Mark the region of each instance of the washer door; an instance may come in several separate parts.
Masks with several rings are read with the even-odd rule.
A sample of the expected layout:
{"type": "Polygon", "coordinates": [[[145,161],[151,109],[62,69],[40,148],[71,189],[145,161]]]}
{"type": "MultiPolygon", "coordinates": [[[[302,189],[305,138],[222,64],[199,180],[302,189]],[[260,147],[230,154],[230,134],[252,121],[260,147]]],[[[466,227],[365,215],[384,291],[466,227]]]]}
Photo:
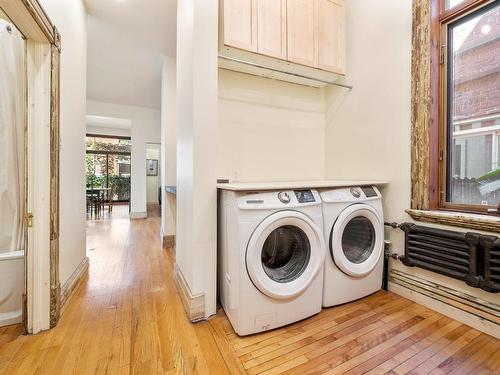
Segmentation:
{"type": "Polygon", "coordinates": [[[376,266],[383,251],[383,223],[379,217],[375,209],[368,205],[364,204],[355,204],[346,208],[339,216],[333,226],[330,238],[330,248],[333,259],[338,268],[348,275],[356,277],[361,277],[366,275],[372,271],[376,266]]]}
{"type": "Polygon", "coordinates": [[[321,230],[307,215],[294,211],[280,211],[269,216],[259,224],[253,233],[247,245],[246,258],[246,265],[249,276],[256,287],[267,296],[278,299],[292,298],[300,294],[308,287],[323,265],[325,254],[325,247],[321,230]]]}

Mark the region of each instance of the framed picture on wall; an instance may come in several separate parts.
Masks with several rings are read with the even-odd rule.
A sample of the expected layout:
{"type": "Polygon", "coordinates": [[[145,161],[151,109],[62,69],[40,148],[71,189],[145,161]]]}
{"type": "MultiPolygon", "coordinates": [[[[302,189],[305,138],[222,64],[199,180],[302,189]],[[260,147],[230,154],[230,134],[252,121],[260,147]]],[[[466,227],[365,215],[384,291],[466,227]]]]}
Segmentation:
{"type": "Polygon", "coordinates": [[[147,176],[158,176],[158,160],[154,159],[147,159],[147,176]]]}

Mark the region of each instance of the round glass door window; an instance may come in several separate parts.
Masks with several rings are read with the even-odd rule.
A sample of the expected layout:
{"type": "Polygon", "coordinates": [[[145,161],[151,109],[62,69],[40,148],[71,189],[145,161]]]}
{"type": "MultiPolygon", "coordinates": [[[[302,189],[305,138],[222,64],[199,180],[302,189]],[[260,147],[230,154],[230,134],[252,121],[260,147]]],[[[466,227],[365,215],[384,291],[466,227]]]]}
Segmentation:
{"type": "Polygon", "coordinates": [[[348,260],[353,263],[358,264],[365,262],[373,252],[375,243],[375,230],[370,220],[363,216],[359,216],[350,220],[347,225],[346,225],[342,235],[342,248],[345,255],[348,260]]]}
{"type": "Polygon", "coordinates": [[[308,265],[311,253],[311,249],[309,240],[306,234],[300,228],[293,226],[281,226],[272,231],[266,239],[262,248],[261,259],[264,271],[268,277],[277,282],[282,283],[287,283],[296,279],[302,275],[306,269],[308,265]]]}

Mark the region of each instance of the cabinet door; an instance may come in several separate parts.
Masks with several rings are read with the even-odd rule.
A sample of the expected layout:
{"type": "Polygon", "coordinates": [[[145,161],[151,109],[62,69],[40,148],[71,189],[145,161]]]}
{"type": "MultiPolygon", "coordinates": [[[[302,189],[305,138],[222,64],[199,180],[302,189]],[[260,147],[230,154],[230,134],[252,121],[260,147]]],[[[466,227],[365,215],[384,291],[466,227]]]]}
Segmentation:
{"type": "Polygon", "coordinates": [[[344,0],[315,0],[317,9],[316,12],[317,16],[318,34],[318,68],[341,74],[345,74],[345,7],[344,0]]]}
{"type": "Polygon", "coordinates": [[[258,53],[281,59],[286,59],[286,0],[257,0],[257,19],[258,53]]]}
{"type": "Polygon", "coordinates": [[[287,0],[287,60],[293,62],[313,67],[317,67],[318,56],[317,51],[317,31],[315,23],[315,0],[287,0]]]}
{"type": "Polygon", "coordinates": [[[224,0],[223,5],[224,44],[230,46],[255,52],[257,51],[257,25],[256,0],[224,0]]]}

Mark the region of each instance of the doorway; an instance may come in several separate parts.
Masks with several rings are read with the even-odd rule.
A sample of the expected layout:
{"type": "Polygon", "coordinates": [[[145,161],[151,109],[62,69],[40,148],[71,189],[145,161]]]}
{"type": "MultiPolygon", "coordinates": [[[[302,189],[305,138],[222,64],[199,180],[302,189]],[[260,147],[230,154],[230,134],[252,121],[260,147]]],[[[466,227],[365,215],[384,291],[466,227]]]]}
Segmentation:
{"type": "Polygon", "coordinates": [[[27,230],[24,220],[26,208],[27,186],[24,179],[27,174],[26,161],[25,118],[26,78],[25,64],[26,54],[26,39],[0,7],[0,85],[1,89],[0,98],[0,168],[1,172],[0,185],[0,251],[0,308],[0,327],[23,322],[23,300],[25,273],[25,250],[27,230]]]}
{"type": "Polygon", "coordinates": [[[161,166],[160,167],[161,159],[160,157],[161,153],[161,143],[146,143],[146,181],[147,195],[146,193],[147,201],[147,217],[157,217],[161,216],[161,178],[160,174],[161,166]]]}
{"type": "MultiPolygon", "coordinates": [[[[1,145],[0,158],[1,184],[2,236],[6,241],[1,246],[4,253],[18,252],[19,256],[4,257],[0,266],[8,268],[0,270],[0,292],[4,292],[4,277],[10,277],[13,262],[20,263],[21,269],[15,272],[22,277],[21,296],[13,288],[0,296],[1,309],[10,305],[4,301],[12,296],[21,301],[22,318],[25,333],[36,333],[53,327],[57,324],[60,314],[59,247],[59,147],[60,50],[61,36],[37,2],[0,0],[0,6],[3,32],[0,48],[0,130],[1,145]],[[12,48],[12,43],[23,46],[20,48],[12,48]],[[6,219],[11,225],[3,226],[6,219]],[[2,235],[11,232],[7,237],[2,235]]],[[[16,307],[12,312],[17,313],[16,307]]]]}
{"type": "Polygon", "coordinates": [[[128,215],[130,210],[131,154],[131,137],[126,137],[87,134],[86,139],[86,196],[87,218],[92,220],[96,220],[128,215]]]}

